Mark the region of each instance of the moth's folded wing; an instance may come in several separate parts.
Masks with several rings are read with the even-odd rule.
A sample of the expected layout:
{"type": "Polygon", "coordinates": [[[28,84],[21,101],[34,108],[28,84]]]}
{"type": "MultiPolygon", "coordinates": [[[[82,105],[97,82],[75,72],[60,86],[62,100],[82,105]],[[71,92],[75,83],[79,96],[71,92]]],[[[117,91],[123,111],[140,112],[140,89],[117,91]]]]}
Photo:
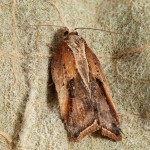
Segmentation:
{"type": "Polygon", "coordinates": [[[91,76],[91,85],[92,99],[96,106],[98,118],[101,129],[101,134],[110,138],[117,141],[121,140],[121,131],[119,125],[120,125],[119,120],[118,114],[117,114],[114,103],[113,102],[110,94],[109,89],[107,85],[105,77],[103,73],[101,65],[97,57],[96,56],[86,44],[86,53],[89,65],[91,76]]]}
{"type": "Polygon", "coordinates": [[[75,78],[74,78],[68,82],[69,98],[69,106],[70,106],[68,118],[66,125],[68,131],[70,135],[72,140],[77,141],[81,139],[85,136],[94,132],[99,129],[99,126],[97,117],[93,108],[93,105],[89,91],[85,86],[79,73],[77,73],[77,77],[75,78]]]}
{"type": "Polygon", "coordinates": [[[61,116],[64,121],[66,125],[67,130],[72,140],[77,141],[81,139],[85,136],[99,129],[98,120],[94,119],[96,118],[93,109],[89,95],[90,95],[89,92],[85,86],[83,81],[76,67],[75,62],[72,51],[71,51],[67,45],[67,44],[63,43],[60,47],[60,48],[54,55],[52,59],[51,69],[52,73],[52,77],[55,84],[56,89],[58,96],[60,107],[61,116]]]}
{"type": "Polygon", "coordinates": [[[63,42],[60,46],[59,48],[54,54],[52,58],[51,67],[52,78],[55,85],[58,96],[59,103],[60,107],[60,111],[62,119],[66,120],[67,119],[68,111],[68,99],[69,101],[68,95],[69,97],[68,93],[67,84],[70,79],[74,78],[76,74],[75,63],[73,56],[71,52],[70,50],[69,52],[69,48],[65,42],[63,42]]]}

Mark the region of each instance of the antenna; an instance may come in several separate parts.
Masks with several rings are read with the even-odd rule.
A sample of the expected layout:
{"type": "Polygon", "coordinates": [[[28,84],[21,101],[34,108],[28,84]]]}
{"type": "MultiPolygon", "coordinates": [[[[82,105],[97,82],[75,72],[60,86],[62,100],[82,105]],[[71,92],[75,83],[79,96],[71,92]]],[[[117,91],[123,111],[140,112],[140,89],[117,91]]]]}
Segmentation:
{"type": "MultiPolygon", "coordinates": [[[[59,17],[60,17],[63,24],[63,27],[65,27],[68,29],[68,26],[60,12],[57,6],[50,0],[49,1],[49,3],[55,8],[59,15],[59,17]]],[[[77,27],[79,28],[75,28],[75,30],[80,29],[87,29],[96,30],[103,31],[115,34],[121,34],[113,31],[101,29],[95,28],[86,27],[88,28],[81,27],[77,27]]],[[[62,27],[62,26],[53,25],[56,27],[62,27]]],[[[51,26],[51,25],[50,24],[50,26],[51,26]]]]}
{"type": "Polygon", "coordinates": [[[95,28],[86,27],[88,28],[81,27],[77,27],[79,28],[75,28],[75,30],[78,29],[87,29],[96,30],[103,31],[115,34],[121,34],[110,30],[107,30],[95,28]]]}
{"type": "Polygon", "coordinates": [[[49,3],[55,8],[59,15],[59,17],[60,17],[64,27],[67,27],[67,23],[65,21],[58,8],[53,2],[49,0],[49,3]]]}

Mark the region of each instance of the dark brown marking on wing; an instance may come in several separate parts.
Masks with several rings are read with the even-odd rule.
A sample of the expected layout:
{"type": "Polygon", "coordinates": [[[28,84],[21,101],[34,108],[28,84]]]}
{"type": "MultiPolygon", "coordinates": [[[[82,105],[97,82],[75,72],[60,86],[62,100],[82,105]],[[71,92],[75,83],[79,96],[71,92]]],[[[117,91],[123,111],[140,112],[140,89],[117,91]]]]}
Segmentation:
{"type": "Polygon", "coordinates": [[[76,64],[75,58],[67,43],[63,42],[60,46],[59,50],[54,55],[52,61],[52,75],[58,95],[61,116],[64,121],[66,125],[67,130],[72,140],[77,141],[81,139],[85,136],[100,129],[102,135],[106,136],[113,139],[117,141],[121,140],[121,132],[119,126],[119,118],[116,112],[116,110],[111,98],[108,87],[106,83],[106,80],[104,75],[99,61],[95,54],[93,53],[85,43],[85,49],[89,72],[89,76],[88,89],[83,81],[83,77],[81,75],[78,71],[76,64]]]}
{"type": "Polygon", "coordinates": [[[73,86],[75,90],[76,91],[72,93],[71,92],[69,100],[70,98],[72,102],[72,111],[69,112],[69,115],[67,124],[67,128],[72,139],[78,139],[78,137],[82,131],[83,131],[87,128],[92,125],[95,119],[94,114],[93,108],[91,104],[91,101],[88,95],[89,95],[88,90],[87,90],[82,82],[81,78],[79,74],[77,74],[77,76],[73,85],[71,83],[69,86],[71,85],[71,87],[73,86]],[[75,98],[72,98],[72,94],[73,96],[75,98]]]}
{"type": "Polygon", "coordinates": [[[72,80],[67,81],[67,86],[69,94],[69,96],[71,99],[75,98],[75,86],[74,79],[70,79],[72,80]]]}
{"type": "Polygon", "coordinates": [[[76,77],[76,68],[74,58],[72,53],[69,49],[68,45],[64,42],[59,46],[59,47],[57,51],[54,54],[52,58],[51,68],[52,78],[55,84],[56,90],[57,91],[60,108],[60,110],[61,116],[63,120],[67,120],[68,114],[68,104],[70,100],[69,99],[69,92],[67,87],[68,81],[76,77]]]}
{"type": "MultiPolygon", "coordinates": [[[[89,47],[85,44],[86,49],[86,53],[89,66],[90,70],[90,72],[92,75],[92,81],[91,85],[92,101],[96,101],[93,103],[96,103],[97,107],[98,122],[101,128],[105,128],[105,132],[106,130],[110,131],[106,134],[105,135],[114,140],[121,140],[121,131],[119,125],[119,118],[117,113],[109,91],[109,89],[107,85],[105,77],[103,73],[101,65],[98,59],[95,54],[91,51],[89,47]],[[116,136],[111,136],[114,135],[116,136]],[[112,134],[109,134],[110,133],[112,134]]],[[[101,131],[102,134],[107,133],[101,131]]]]}

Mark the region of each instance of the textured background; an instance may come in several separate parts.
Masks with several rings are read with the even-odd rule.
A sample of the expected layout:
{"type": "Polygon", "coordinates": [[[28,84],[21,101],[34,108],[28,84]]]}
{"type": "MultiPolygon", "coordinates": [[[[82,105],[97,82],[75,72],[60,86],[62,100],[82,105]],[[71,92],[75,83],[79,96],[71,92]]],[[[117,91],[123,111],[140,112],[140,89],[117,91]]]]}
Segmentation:
{"type": "Polygon", "coordinates": [[[101,149],[108,150],[132,150],[150,150],[150,51],[150,1],[148,0],[96,0],[61,0],[53,1],[58,7],[68,25],[72,27],[91,27],[118,32],[120,34],[111,34],[107,32],[91,30],[78,30],[80,35],[86,40],[88,44],[98,56],[102,64],[109,85],[112,92],[112,95],[121,119],[122,129],[124,133],[122,142],[114,142],[95,134],[86,137],[78,143],[69,142],[66,131],[60,117],[58,100],[53,86],[51,86],[50,67],[50,61],[52,52],[47,46],[48,43],[55,48],[61,37],[61,29],[47,25],[63,25],[55,8],[51,6],[47,0],[0,0],[0,150],[12,149],[25,150],[97,150],[101,149]]]}

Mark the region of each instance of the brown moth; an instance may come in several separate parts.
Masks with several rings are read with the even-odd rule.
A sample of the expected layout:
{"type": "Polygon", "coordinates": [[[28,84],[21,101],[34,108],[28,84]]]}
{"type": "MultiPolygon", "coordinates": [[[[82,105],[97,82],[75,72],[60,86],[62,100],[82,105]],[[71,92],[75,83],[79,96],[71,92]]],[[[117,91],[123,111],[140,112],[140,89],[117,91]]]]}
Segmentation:
{"type": "Polygon", "coordinates": [[[93,52],[88,46],[86,42],[83,38],[79,36],[76,30],[71,31],[67,30],[64,33],[64,38],[63,42],[59,45],[59,49],[55,52],[52,58],[51,68],[52,78],[55,85],[58,96],[59,101],[61,118],[62,118],[64,122],[69,135],[73,141],[77,141],[90,134],[98,130],[100,134],[116,141],[120,141],[122,139],[119,118],[112,100],[101,65],[97,57],[93,52]]]}

